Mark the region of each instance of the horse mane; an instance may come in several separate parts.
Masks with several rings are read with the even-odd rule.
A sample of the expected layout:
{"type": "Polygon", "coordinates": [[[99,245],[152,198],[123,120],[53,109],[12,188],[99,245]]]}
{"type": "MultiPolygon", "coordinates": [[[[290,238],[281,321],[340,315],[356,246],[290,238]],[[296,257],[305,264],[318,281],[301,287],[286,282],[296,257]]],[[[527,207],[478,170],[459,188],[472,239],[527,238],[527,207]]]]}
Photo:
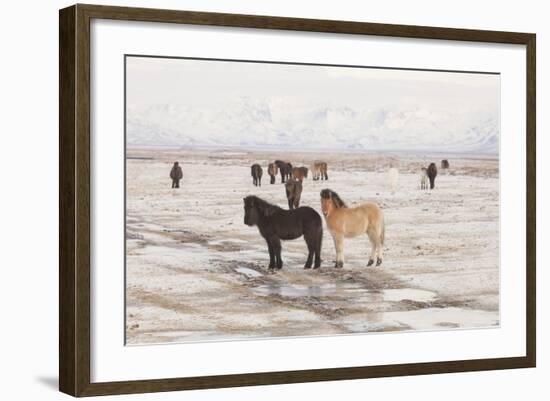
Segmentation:
{"type": "Polygon", "coordinates": [[[339,208],[347,208],[347,206],[345,202],[341,199],[337,193],[329,189],[325,189],[321,191],[321,198],[327,199],[331,199],[336,207],[339,208]]]}
{"type": "Polygon", "coordinates": [[[268,217],[272,215],[276,212],[283,209],[276,205],[271,204],[268,202],[254,195],[250,195],[245,198],[245,203],[251,203],[253,207],[256,207],[264,216],[268,217]]]}

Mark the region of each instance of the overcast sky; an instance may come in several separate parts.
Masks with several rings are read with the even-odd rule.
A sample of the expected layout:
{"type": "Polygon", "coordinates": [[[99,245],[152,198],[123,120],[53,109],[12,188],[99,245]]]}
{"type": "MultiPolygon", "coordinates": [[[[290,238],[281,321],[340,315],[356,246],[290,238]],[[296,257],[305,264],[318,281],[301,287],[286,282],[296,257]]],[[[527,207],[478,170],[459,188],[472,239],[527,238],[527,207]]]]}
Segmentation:
{"type": "MultiPolygon", "coordinates": [[[[460,135],[471,136],[470,126],[476,128],[489,118],[495,121],[490,129],[498,131],[500,99],[500,76],[493,74],[460,73],[340,67],[294,65],[137,57],[127,57],[127,102],[128,118],[139,122],[139,126],[155,127],[148,131],[133,129],[128,132],[129,141],[142,141],[150,130],[165,130],[169,138],[180,136],[184,138],[199,134],[204,141],[213,140],[220,141],[220,130],[237,129],[239,121],[229,121],[232,115],[239,120],[243,108],[255,107],[268,112],[265,134],[275,136],[282,131],[289,131],[298,136],[303,131],[293,131],[293,124],[306,123],[313,110],[339,109],[352,109],[349,124],[344,115],[337,117],[344,130],[356,133],[345,137],[355,141],[361,133],[383,136],[388,132],[388,137],[398,144],[400,132],[405,132],[409,123],[411,132],[417,130],[422,136],[419,140],[443,145],[447,140],[441,130],[452,132],[453,140],[460,141],[460,135]],[[379,124],[369,116],[382,114],[387,121],[379,124]],[[210,122],[198,122],[199,116],[209,116],[210,122]],[[399,117],[401,113],[415,113],[413,117],[399,117]],[[178,111],[186,118],[177,118],[178,111]],[[432,126],[433,132],[424,132],[432,126]]],[[[325,131],[322,121],[312,121],[309,125],[319,131],[325,131]]],[[[248,127],[256,123],[243,118],[242,125],[248,127]]],[[[339,127],[326,127],[327,135],[339,127]]],[[[267,144],[279,141],[266,138],[267,144]]]]}

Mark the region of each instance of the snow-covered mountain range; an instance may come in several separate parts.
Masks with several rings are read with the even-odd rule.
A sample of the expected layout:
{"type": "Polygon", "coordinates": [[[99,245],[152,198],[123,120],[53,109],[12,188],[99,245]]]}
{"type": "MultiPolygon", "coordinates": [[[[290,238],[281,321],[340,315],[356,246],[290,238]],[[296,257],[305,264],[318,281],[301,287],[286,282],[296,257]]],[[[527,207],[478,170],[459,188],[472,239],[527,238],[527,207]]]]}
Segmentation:
{"type": "Polygon", "coordinates": [[[291,105],[284,102],[242,97],[218,107],[183,106],[163,104],[140,108],[129,108],[127,114],[127,145],[182,146],[234,146],[272,148],[290,148],[304,150],[330,149],[341,150],[420,150],[487,153],[498,153],[499,135],[499,115],[493,112],[465,110],[431,109],[413,106],[366,108],[308,105],[291,105]]]}

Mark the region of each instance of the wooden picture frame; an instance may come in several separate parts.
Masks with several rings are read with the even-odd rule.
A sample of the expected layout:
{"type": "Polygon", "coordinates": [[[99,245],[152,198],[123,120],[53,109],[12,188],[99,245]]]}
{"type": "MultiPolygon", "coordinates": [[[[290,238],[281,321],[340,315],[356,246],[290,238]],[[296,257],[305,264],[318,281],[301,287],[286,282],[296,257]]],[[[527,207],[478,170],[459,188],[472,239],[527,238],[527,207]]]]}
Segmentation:
{"type": "Polygon", "coordinates": [[[75,396],[84,396],[196,389],[353,379],[534,367],[536,362],[536,131],[535,77],[536,71],[536,34],[353,22],[181,11],[86,5],[79,4],[60,10],[59,19],[60,68],[59,73],[59,136],[59,222],[60,226],[59,247],[59,391],[75,396]],[[526,277],[526,356],[516,357],[357,367],[351,367],[194,377],[92,383],[90,379],[91,346],[90,317],[90,201],[90,20],[102,19],[249,28],[383,36],[525,45],[526,49],[527,94],[526,147],[527,216],[525,273],[526,277]]]}

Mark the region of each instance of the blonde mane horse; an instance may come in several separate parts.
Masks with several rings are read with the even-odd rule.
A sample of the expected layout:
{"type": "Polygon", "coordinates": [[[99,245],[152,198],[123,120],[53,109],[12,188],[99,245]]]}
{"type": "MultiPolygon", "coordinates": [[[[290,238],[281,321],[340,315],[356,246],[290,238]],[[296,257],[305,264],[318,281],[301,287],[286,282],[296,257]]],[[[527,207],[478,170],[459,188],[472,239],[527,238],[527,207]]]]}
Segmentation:
{"type": "Polygon", "coordinates": [[[335,267],[342,268],[344,264],[344,257],[343,252],[344,242],[344,238],[350,238],[358,236],[362,234],[367,234],[371,243],[371,254],[367,266],[371,266],[376,256],[376,267],[382,263],[383,253],[382,247],[384,243],[385,231],[384,216],[382,211],[378,205],[374,203],[367,203],[354,207],[349,208],[333,190],[325,189],[320,192],[322,211],[324,216],[329,230],[333,238],[336,251],[336,262],[335,267]]]}
{"type": "Polygon", "coordinates": [[[314,161],[313,165],[311,167],[313,181],[314,180],[316,181],[320,179],[323,180],[328,180],[328,176],[327,171],[328,170],[327,163],[322,161],[314,161]]]}

